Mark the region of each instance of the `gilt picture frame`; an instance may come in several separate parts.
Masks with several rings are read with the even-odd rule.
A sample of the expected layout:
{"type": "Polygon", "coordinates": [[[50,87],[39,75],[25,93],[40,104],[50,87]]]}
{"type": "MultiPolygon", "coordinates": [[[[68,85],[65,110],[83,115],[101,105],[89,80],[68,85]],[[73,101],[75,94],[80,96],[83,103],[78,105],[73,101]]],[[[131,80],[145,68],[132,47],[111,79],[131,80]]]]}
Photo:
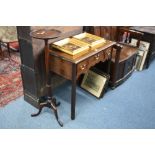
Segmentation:
{"type": "Polygon", "coordinates": [[[82,88],[90,93],[96,97],[99,98],[103,97],[105,92],[107,89],[108,84],[110,76],[108,74],[104,73],[99,70],[95,68],[90,69],[86,74],[85,74],[81,84],[81,88],[82,88]]]}
{"type": "MultiPolygon", "coordinates": [[[[150,47],[150,43],[145,41],[140,41],[140,44],[139,49],[143,51],[148,51],[150,47]]],[[[137,41],[139,40],[135,39],[133,39],[132,37],[131,42],[130,44],[134,46],[138,45],[137,44],[137,41]]]]}

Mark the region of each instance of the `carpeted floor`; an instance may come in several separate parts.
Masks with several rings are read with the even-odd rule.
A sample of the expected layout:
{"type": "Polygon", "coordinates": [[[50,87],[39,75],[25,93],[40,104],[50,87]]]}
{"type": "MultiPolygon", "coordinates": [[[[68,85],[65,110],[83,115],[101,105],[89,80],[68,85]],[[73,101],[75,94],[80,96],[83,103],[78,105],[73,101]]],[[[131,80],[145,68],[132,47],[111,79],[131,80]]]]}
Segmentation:
{"type": "Polygon", "coordinates": [[[6,105],[11,101],[23,95],[23,90],[21,77],[20,68],[20,60],[19,53],[13,52],[12,54],[11,52],[11,57],[6,57],[2,60],[1,58],[0,63],[0,107],[2,107],[6,105]]]}
{"type": "MultiPolygon", "coordinates": [[[[63,121],[64,125],[63,129],[68,128],[73,129],[78,128],[87,128],[96,129],[94,128],[103,129],[150,129],[155,128],[155,85],[154,81],[155,77],[155,61],[153,61],[149,69],[141,72],[134,72],[132,76],[124,83],[120,86],[114,90],[109,90],[102,99],[99,100],[89,94],[80,88],[78,88],[77,93],[76,118],[73,122],[70,118],[70,94],[71,86],[69,82],[66,83],[55,91],[55,95],[61,102],[59,109],[60,119],[63,121]]],[[[0,128],[48,128],[52,129],[54,128],[58,129],[61,128],[57,123],[54,117],[54,114],[50,110],[45,108],[39,116],[35,118],[30,117],[31,113],[33,113],[38,110],[23,100],[22,96],[18,100],[14,101],[3,108],[0,108],[0,128]]]]}

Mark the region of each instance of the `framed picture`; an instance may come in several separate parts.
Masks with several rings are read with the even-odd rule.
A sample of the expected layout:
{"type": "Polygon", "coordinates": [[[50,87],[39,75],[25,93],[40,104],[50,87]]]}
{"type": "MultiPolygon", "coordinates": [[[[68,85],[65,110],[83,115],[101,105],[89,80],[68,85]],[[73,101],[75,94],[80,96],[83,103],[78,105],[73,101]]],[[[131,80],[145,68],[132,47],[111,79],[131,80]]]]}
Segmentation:
{"type": "MultiPolygon", "coordinates": [[[[141,41],[140,40],[140,44],[139,49],[144,51],[148,51],[150,46],[150,43],[149,42],[141,41]]],[[[130,44],[134,46],[138,45],[137,44],[137,41],[139,40],[135,39],[133,39],[132,37],[131,42],[130,44]]]]}
{"type": "Polygon", "coordinates": [[[150,46],[150,43],[149,42],[141,41],[140,40],[140,44],[139,49],[144,51],[148,51],[150,46]]]}
{"type": "Polygon", "coordinates": [[[131,45],[136,47],[137,45],[138,40],[137,39],[133,39],[132,37],[130,44],[131,45]]]}
{"type": "Polygon", "coordinates": [[[106,74],[95,68],[90,69],[86,74],[85,74],[81,84],[81,87],[86,90],[93,95],[98,98],[104,97],[103,96],[105,91],[106,91],[109,79],[109,75],[106,74]]]}

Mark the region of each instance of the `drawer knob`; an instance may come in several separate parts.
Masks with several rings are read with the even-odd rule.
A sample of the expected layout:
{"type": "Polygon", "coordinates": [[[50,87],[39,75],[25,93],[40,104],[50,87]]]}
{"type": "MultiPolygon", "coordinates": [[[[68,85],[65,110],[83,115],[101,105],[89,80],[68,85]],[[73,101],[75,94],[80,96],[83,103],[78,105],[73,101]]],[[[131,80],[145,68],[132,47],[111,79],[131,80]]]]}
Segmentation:
{"type": "Polygon", "coordinates": [[[95,55],[95,59],[98,60],[100,55],[98,54],[99,55],[95,55]]]}
{"type": "Polygon", "coordinates": [[[80,66],[81,70],[84,70],[86,66],[86,64],[80,66]]]}

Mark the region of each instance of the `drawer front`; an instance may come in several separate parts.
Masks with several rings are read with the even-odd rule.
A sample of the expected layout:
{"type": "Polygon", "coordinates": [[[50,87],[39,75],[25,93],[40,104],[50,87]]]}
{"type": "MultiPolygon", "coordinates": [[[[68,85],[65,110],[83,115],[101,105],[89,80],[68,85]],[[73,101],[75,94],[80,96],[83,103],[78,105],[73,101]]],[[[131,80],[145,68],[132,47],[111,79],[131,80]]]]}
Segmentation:
{"type": "Polygon", "coordinates": [[[90,57],[89,59],[89,63],[90,67],[93,66],[101,61],[105,60],[104,59],[104,56],[103,51],[99,53],[94,55],[95,56],[90,57]]]}
{"type": "Polygon", "coordinates": [[[69,62],[57,57],[52,57],[51,55],[50,62],[50,70],[59,75],[69,80],[71,80],[72,76],[72,73],[71,75],[72,71],[72,64],[69,62]]]}
{"type": "Polygon", "coordinates": [[[103,60],[108,60],[110,56],[112,48],[111,47],[109,48],[104,51],[104,55],[105,59],[103,60]]]}
{"type": "Polygon", "coordinates": [[[86,73],[89,68],[89,58],[81,62],[77,65],[77,77],[81,74],[86,73]]]}
{"type": "Polygon", "coordinates": [[[77,65],[77,77],[81,74],[86,73],[89,69],[89,68],[93,66],[101,61],[103,61],[107,58],[105,58],[105,53],[107,50],[111,52],[111,48],[109,48],[96,54],[92,56],[81,62],[77,65]]]}

